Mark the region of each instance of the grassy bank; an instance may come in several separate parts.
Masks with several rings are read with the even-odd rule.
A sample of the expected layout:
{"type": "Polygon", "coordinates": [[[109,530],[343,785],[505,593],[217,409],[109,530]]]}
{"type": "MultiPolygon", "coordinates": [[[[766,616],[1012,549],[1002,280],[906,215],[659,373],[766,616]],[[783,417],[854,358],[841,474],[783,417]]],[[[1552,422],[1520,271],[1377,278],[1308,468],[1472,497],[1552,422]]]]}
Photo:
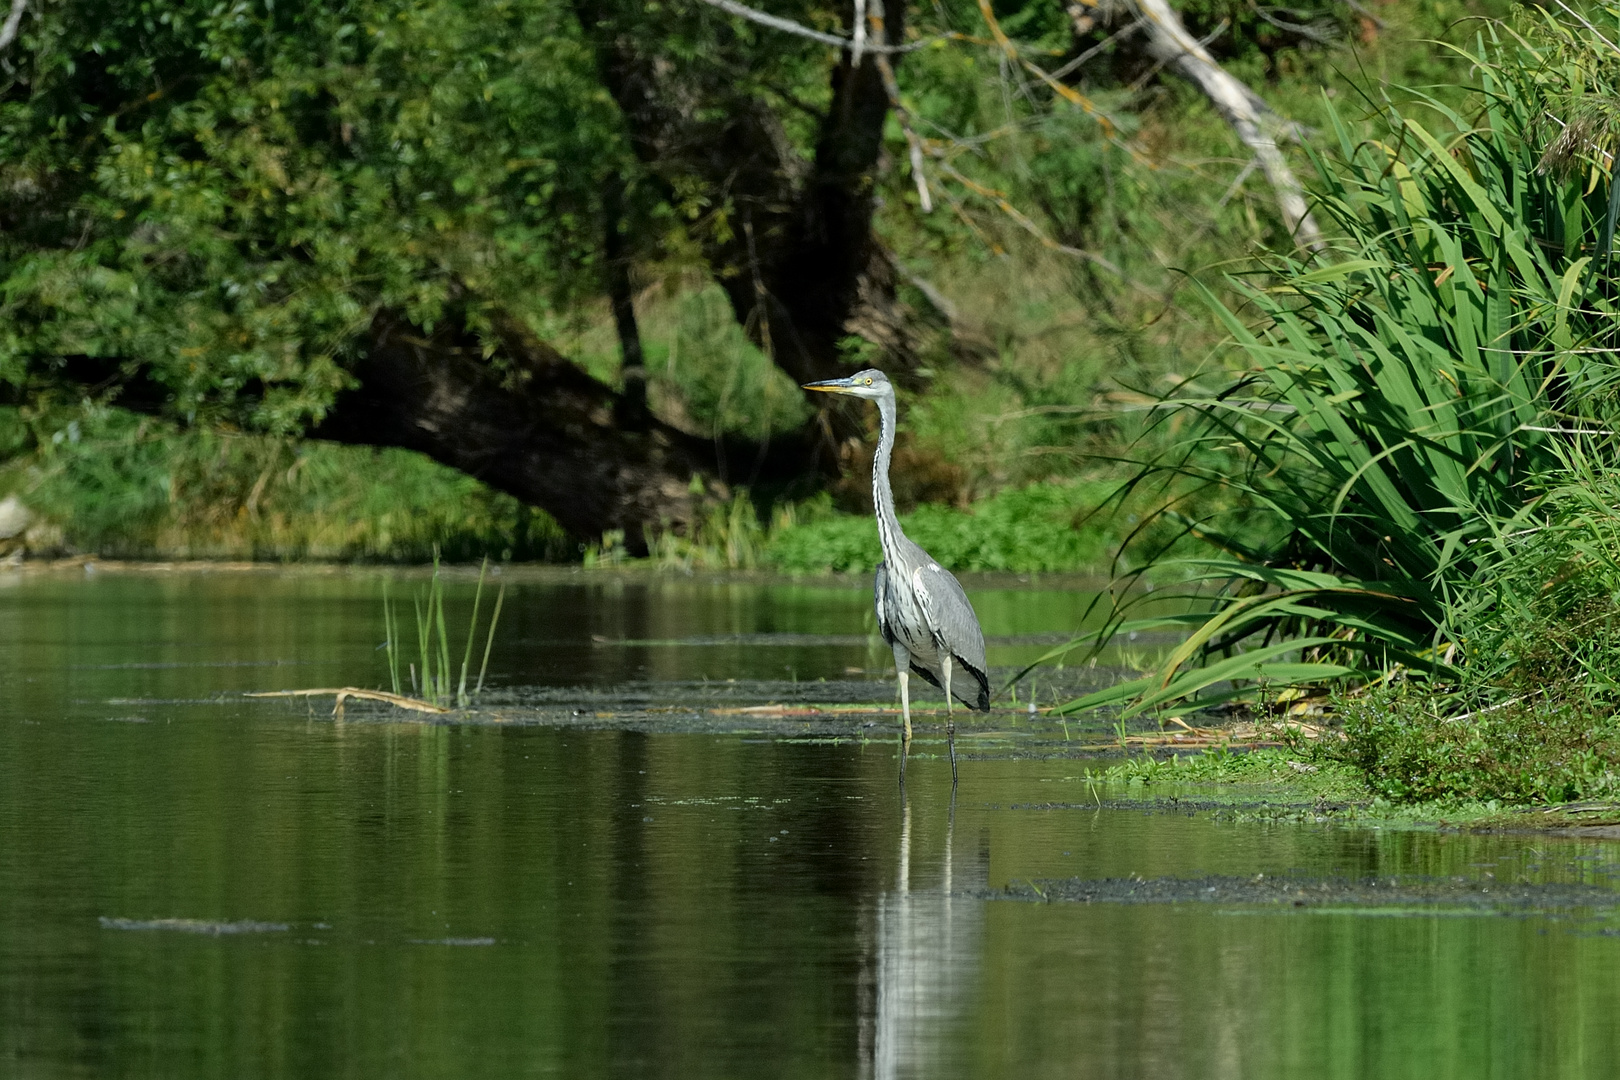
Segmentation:
{"type": "Polygon", "coordinates": [[[487,554],[497,559],[558,560],[578,555],[549,516],[416,454],[174,427],[117,410],[63,410],[53,415],[0,408],[0,432],[9,432],[15,446],[27,436],[32,448],[7,457],[0,446],[0,498],[15,494],[34,517],[27,534],[27,548],[36,555],[91,554],[111,558],[426,562],[438,548],[451,561],[473,561],[487,554]]]}
{"type": "MultiPolygon", "coordinates": [[[[179,432],[151,420],[112,411],[92,419],[76,413],[43,439],[39,450],[0,463],[0,499],[15,494],[33,516],[26,543],[34,555],[93,554],[108,558],[367,561],[417,563],[430,560],[436,548],[450,561],[499,560],[620,562],[625,556],[618,537],[584,548],[569,541],[549,516],[466,476],[407,451],[369,449],[195,430],[179,432]]],[[[903,517],[908,532],[957,569],[1020,572],[1105,571],[1124,537],[1150,512],[1107,506],[1119,482],[1050,480],[1002,492],[963,508],[925,503],[903,517]]],[[[870,571],[881,558],[875,525],[868,514],[839,511],[830,496],[761,510],[743,495],[716,510],[688,534],[661,536],[651,561],[674,568],[870,571]]],[[[16,419],[16,410],[0,409],[0,426],[16,419]]]]}

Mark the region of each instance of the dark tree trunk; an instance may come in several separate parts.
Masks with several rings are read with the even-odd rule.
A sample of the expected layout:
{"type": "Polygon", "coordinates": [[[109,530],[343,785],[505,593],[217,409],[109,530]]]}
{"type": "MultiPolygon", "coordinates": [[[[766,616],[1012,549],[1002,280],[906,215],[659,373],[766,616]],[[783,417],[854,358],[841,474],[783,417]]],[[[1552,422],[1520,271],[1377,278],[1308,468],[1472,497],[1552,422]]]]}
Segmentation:
{"type": "MultiPolygon", "coordinates": [[[[485,340],[446,321],[432,333],[423,332],[398,313],[385,311],[372,320],[365,357],[352,369],[359,385],[340,394],[324,419],[308,436],[342,443],[416,450],[549,512],[574,538],[591,542],[610,529],[622,529],[631,554],[644,554],[653,535],[663,527],[684,531],[708,502],[730,499],[732,483],[800,493],[815,457],[816,435],[809,429],[760,443],[734,438],[719,441],[693,436],[648,417],[639,426],[624,425],[625,398],[587,374],[514,321],[495,314],[495,355],[485,358],[485,340]]],[[[115,358],[62,357],[23,387],[0,383],[0,404],[21,403],[40,393],[66,393],[153,415],[173,415],[172,392],[141,368],[131,368],[115,358]]]]}
{"type": "Polygon", "coordinates": [[[630,275],[630,258],[624,242],[624,179],[616,175],[611,179],[605,198],[605,237],[604,250],[608,294],[621,349],[621,377],[623,385],[618,411],[619,425],[634,431],[646,431],[649,421],[644,354],[634,308],[634,295],[630,275]]]}
{"type": "Polygon", "coordinates": [[[496,364],[484,359],[481,340],[468,333],[442,329],[426,335],[397,315],[384,312],[373,322],[369,354],[354,371],[361,385],[341,395],[313,437],[354,444],[413,448],[547,511],[575,538],[595,539],[608,529],[623,529],[631,553],[644,553],[651,533],[663,525],[679,528],[691,522],[705,500],[729,497],[723,477],[781,484],[804,474],[810,451],[804,439],[775,439],[770,446],[696,438],[650,419],[639,430],[622,426],[623,399],[516,324],[498,322],[496,364]]]}
{"type": "MultiPolygon", "coordinates": [[[[575,13],[596,48],[603,81],[618,102],[639,160],[671,191],[696,185],[729,206],[725,228],[698,230],[697,237],[714,277],[726,291],[740,322],[790,377],[801,383],[848,373],[839,342],[857,332],[882,347],[889,371],[902,379],[918,365],[917,333],[910,314],[896,298],[894,269],[872,232],[877,175],[889,102],[878,71],[870,56],[854,67],[845,53],[832,73],[832,100],[821,121],[812,159],[807,161],[793,146],[780,119],[766,102],[735,86],[720,64],[671,59],[647,47],[659,37],[648,29],[646,8],[613,0],[574,0],[575,13]]],[[[903,5],[895,3],[886,28],[890,43],[903,39],[903,5]]]]}

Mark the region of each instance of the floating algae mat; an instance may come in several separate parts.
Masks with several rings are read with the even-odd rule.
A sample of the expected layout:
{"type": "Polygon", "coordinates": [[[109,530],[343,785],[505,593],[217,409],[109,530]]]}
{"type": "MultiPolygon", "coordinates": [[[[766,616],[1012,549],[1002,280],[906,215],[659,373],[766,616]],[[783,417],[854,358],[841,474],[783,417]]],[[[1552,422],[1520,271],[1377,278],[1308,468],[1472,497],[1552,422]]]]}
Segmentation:
{"type": "MultiPolygon", "coordinates": [[[[1207,811],[1195,791],[1174,805],[1088,783],[1084,756],[1097,734],[1006,709],[964,731],[963,779],[953,803],[940,745],[922,740],[903,795],[897,787],[890,684],[866,635],[866,582],[808,584],[555,574],[512,579],[490,669],[495,688],[466,715],[405,714],[355,701],[334,721],[328,701],[244,698],[245,692],[384,684],[378,574],[73,570],[0,580],[0,1074],[12,1075],[313,1076],[1277,1077],[1604,1076],[1620,1048],[1620,842],[1590,838],[1348,828],[1207,811]]],[[[1084,610],[1084,590],[971,582],[999,669],[1012,670],[1084,610]]],[[[451,607],[471,599],[471,582],[452,583],[451,607]]]]}

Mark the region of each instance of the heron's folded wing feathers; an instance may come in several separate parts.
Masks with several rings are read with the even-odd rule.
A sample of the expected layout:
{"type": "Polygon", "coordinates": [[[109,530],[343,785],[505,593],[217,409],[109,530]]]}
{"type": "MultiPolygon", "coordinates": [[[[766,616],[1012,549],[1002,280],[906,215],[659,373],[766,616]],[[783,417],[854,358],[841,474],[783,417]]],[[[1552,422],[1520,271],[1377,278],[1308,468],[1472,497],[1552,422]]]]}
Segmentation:
{"type": "Polygon", "coordinates": [[[876,569],[874,580],[874,605],[877,623],[880,634],[886,643],[893,645],[895,636],[887,616],[889,584],[887,566],[885,562],[880,562],[876,569]]]}
{"type": "Polygon", "coordinates": [[[937,688],[942,688],[941,682],[935,674],[919,665],[914,660],[910,665],[911,672],[919,676],[937,688]]]}
{"type": "Polygon", "coordinates": [[[924,605],[936,643],[951,654],[958,664],[972,674],[979,685],[977,695],[962,697],[971,707],[987,711],[989,702],[989,687],[983,633],[966,592],[954,576],[931,560],[917,572],[918,595],[924,605]]]}

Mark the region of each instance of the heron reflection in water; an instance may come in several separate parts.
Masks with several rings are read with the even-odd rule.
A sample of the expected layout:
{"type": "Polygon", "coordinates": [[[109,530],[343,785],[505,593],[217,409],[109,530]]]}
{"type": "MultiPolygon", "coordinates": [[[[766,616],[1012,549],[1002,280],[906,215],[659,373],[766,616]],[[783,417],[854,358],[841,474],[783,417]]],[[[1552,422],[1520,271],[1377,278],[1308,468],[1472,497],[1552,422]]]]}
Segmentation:
{"type": "Polygon", "coordinates": [[[900,778],[903,784],[910,741],[909,674],[914,673],[945,691],[948,745],[954,786],[957,779],[952,694],[970,708],[988,712],[989,692],[983,635],[977,617],[960,583],[920,546],[905,536],[897,518],[888,474],[896,430],[896,407],[893,387],[884,372],[870,368],[849,377],[804,384],[804,389],[858,397],[877,402],[881,425],[879,445],[873,468],[873,501],[884,560],[877,567],[874,585],[875,610],[880,633],[893,650],[902,704],[903,732],[900,778]]]}
{"type": "MultiPolygon", "coordinates": [[[[955,802],[953,789],[935,883],[913,888],[913,821],[910,799],[903,800],[895,887],[878,898],[871,968],[871,996],[863,1002],[858,1033],[859,1076],[866,1080],[899,1080],[903,1077],[942,1075],[960,1052],[960,1034],[972,1012],[983,946],[985,902],[958,897],[953,875],[955,802]]],[[[976,858],[971,857],[965,875],[968,888],[984,888],[988,881],[988,839],[983,838],[976,858]]],[[[940,850],[932,845],[921,844],[919,850],[940,850]]]]}

